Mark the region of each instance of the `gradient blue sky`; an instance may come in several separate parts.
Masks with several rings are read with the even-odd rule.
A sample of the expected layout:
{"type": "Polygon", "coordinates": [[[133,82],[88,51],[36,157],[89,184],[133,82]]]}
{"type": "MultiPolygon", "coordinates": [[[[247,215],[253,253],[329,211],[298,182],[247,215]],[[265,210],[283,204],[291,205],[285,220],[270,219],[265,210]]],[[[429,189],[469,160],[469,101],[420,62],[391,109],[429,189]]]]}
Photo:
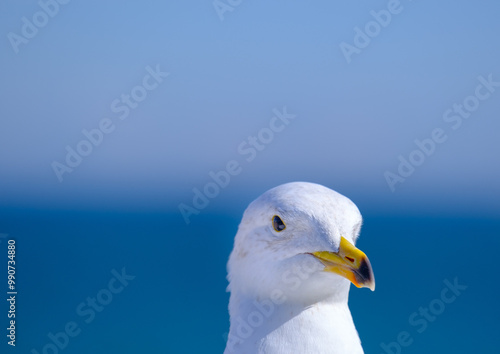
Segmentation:
{"type": "Polygon", "coordinates": [[[341,1],[290,2],[282,1],[244,1],[220,20],[210,1],[123,2],[73,1],[59,7],[59,12],[16,54],[7,38],[10,31],[21,35],[22,17],[32,18],[40,8],[36,1],[17,2],[9,1],[0,4],[0,63],[2,68],[0,118],[0,205],[4,207],[111,208],[177,210],[178,204],[192,201],[192,187],[202,188],[209,180],[208,172],[222,170],[229,160],[239,160],[243,169],[206,209],[215,212],[236,201],[239,212],[253,198],[265,190],[283,182],[302,180],[322,183],[351,197],[362,210],[435,213],[471,212],[498,215],[500,195],[499,140],[500,87],[455,131],[442,118],[444,112],[474,93],[480,75],[500,81],[499,4],[495,1],[401,1],[402,10],[349,64],[339,48],[341,42],[353,44],[355,26],[362,28],[373,19],[369,11],[386,9],[388,1],[359,2],[341,1]],[[111,118],[117,128],[60,183],[50,165],[54,161],[64,162],[66,145],[73,147],[83,138],[82,129],[95,129],[103,118],[111,118]],[[414,140],[428,138],[435,127],[444,129],[449,138],[402,184],[392,193],[384,177],[384,171],[397,172],[399,154],[407,157],[415,147],[414,140]],[[269,124],[273,109],[285,107],[298,117],[248,164],[237,151],[237,146],[269,124]],[[171,73],[123,122],[110,109],[111,102],[142,82],[147,65],[171,73]]]}

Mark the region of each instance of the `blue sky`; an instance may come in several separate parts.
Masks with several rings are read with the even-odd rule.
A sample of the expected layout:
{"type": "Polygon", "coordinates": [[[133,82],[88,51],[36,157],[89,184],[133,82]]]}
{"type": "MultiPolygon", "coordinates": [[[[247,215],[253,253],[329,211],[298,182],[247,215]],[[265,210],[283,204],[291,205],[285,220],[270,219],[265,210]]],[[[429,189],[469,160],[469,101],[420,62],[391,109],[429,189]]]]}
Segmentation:
{"type": "Polygon", "coordinates": [[[331,2],[243,1],[220,19],[211,1],[130,3],[86,1],[61,4],[41,29],[24,43],[11,45],[12,32],[22,37],[23,16],[32,23],[42,7],[36,0],[22,3],[6,2],[0,5],[0,59],[2,68],[0,120],[0,204],[5,207],[112,208],[176,210],[179,204],[191,202],[194,188],[202,189],[210,181],[209,172],[222,170],[231,159],[239,162],[243,171],[232,179],[207,209],[215,212],[235,203],[241,211],[259,193],[280,183],[297,180],[319,182],[350,196],[362,209],[376,211],[442,213],[471,212],[497,215],[500,197],[499,140],[500,87],[484,100],[468,100],[474,109],[457,130],[442,118],[444,113],[473,95],[482,78],[500,81],[498,2],[431,1],[379,1],[367,3],[331,2]],[[85,137],[81,131],[97,128],[103,119],[111,119],[115,128],[60,182],[53,168],[54,160],[64,165],[68,146],[74,149],[85,137]],[[406,160],[417,147],[414,141],[428,139],[434,129],[442,129],[447,138],[392,191],[384,175],[388,171],[397,175],[400,154],[406,160]],[[248,163],[237,147],[269,126],[274,110],[284,108],[296,117],[248,163]],[[156,88],[146,91],[147,96],[122,121],[110,105],[143,84],[149,66],[170,73],[156,88]],[[389,5],[399,9],[368,43],[347,61],[340,48],[342,42],[354,45],[355,27],[364,32],[374,18],[371,12],[387,11],[389,5]]]}

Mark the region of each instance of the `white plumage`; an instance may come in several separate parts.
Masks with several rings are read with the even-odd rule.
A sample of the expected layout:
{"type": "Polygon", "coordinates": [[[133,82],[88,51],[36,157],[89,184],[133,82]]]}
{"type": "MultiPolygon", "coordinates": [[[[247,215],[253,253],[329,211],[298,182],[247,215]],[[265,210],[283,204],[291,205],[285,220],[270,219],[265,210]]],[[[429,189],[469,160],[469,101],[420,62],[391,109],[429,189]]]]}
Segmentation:
{"type": "Polygon", "coordinates": [[[278,354],[303,353],[353,354],[364,353],[348,307],[349,279],[358,286],[366,286],[374,289],[374,279],[369,262],[365,255],[353,246],[358,237],[362,222],[360,212],[353,202],[340,194],[323,186],[311,183],[297,182],[282,185],[268,191],[251,203],[245,212],[238,230],[228,264],[228,289],[231,293],[229,307],[231,325],[225,354],[236,353],[251,354],[255,353],[278,354]]]}

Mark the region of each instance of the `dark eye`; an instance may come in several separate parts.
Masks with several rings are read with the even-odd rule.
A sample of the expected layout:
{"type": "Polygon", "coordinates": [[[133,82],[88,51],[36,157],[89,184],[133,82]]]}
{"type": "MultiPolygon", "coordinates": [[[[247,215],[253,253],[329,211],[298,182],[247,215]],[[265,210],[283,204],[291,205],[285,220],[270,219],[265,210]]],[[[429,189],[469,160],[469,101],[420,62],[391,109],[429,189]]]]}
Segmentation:
{"type": "Polygon", "coordinates": [[[273,224],[273,229],[274,227],[275,231],[279,232],[283,231],[286,227],[286,226],[282,220],[279,216],[275,215],[272,220],[273,224]]]}

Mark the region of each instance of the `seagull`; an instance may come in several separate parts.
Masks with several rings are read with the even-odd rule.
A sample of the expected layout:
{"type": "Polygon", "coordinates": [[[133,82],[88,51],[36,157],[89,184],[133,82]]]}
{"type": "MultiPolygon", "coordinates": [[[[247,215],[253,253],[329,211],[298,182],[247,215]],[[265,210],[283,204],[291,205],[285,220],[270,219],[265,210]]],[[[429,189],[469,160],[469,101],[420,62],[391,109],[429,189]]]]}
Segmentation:
{"type": "Polygon", "coordinates": [[[356,354],[364,352],[348,306],[348,296],[350,284],[375,290],[375,281],[371,265],[365,253],[354,246],[360,232],[362,217],[356,205],[348,198],[322,185],[304,182],[292,182],[270,189],[251,203],[245,211],[234,240],[234,246],[227,265],[230,297],[229,305],[230,327],[224,354],[289,354],[293,353],[336,354],[356,354]]]}

